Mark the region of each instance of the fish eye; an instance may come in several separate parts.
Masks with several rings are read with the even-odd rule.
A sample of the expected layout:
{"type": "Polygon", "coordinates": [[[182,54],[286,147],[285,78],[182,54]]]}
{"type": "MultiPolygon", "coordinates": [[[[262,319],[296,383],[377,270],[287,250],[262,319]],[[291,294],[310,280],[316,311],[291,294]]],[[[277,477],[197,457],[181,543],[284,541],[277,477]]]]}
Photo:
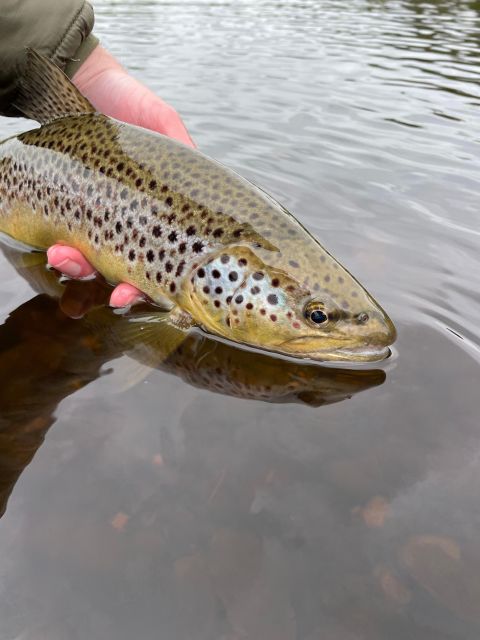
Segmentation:
{"type": "Polygon", "coordinates": [[[328,319],[326,315],[323,311],[319,310],[315,310],[310,313],[309,319],[314,323],[317,324],[321,324],[325,323],[328,319]]]}
{"type": "Polygon", "coordinates": [[[310,303],[305,307],[304,314],[307,320],[311,323],[317,326],[322,325],[328,322],[328,317],[324,310],[323,305],[319,303],[315,302],[314,303],[310,303]]]}

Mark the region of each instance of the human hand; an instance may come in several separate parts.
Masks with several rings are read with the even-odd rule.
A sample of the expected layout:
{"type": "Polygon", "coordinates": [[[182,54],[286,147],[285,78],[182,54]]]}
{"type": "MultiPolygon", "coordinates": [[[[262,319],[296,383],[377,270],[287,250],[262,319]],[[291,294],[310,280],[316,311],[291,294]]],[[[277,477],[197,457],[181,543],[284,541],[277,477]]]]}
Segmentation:
{"type": "MultiPolygon", "coordinates": [[[[150,129],[176,139],[190,146],[195,146],[180,117],[175,110],[129,74],[108,51],[98,45],[75,74],[71,80],[100,112],[123,121],[150,129]]],[[[77,249],[62,245],[53,245],[47,252],[49,265],[74,279],[90,277],[95,274],[95,270],[77,249]]],[[[110,305],[116,307],[130,306],[143,298],[143,294],[130,284],[121,283],[113,291],[110,298],[110,305]]]]}
{"type": "MultiPolygon", "coordinates": [[[[95,276],[96,272],[92,266],[85,258],[80,251],[75,248],[59,244],[55,244],[47,250],[47,254],[48,264],[62,273],[74,279],[83,279],[95,276]]],[[[121,283],[115,287],[110,297],[110,306],[119,308],[132,305],[144,299],[143,293],[135,287],[127,283],[121,283]]]]}

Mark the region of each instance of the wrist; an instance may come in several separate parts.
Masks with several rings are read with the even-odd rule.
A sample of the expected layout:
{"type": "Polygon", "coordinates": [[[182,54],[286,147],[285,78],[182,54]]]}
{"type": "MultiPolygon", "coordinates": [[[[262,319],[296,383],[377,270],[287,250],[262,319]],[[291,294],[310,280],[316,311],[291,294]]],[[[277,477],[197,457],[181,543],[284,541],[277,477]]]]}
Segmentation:
{"type": "Polygon", "coordinates": [[[72,81],[81,93],[89,97],[88,94],[102,81],[104,76],[112,71],[121,73],[127,75],[126,71],[118,61],[105,49],[101,45],[97,45],[74,74],[72,78],[72,81]]]}

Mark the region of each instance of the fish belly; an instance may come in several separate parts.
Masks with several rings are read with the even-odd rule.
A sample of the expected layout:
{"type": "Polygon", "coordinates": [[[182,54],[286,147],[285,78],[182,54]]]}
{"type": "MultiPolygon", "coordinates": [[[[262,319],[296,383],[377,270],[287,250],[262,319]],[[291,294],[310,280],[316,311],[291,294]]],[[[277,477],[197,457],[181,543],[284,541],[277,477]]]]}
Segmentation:
{"type": "Polygon", "coordinates": [[[47,220],[39,212],[34,210],[28,203],[17,200],[10,203],[10,206],[2,207],[0,215],[0,232],[36,250],[46,251],[49,247],[55,244],[63,244],[77,248],[103,277],[109,282],[113,284],[126,281],[140,288],[146,286],[141,277],[134,268],[128,269],[123,260],[111,253],[108,249],[100,252],[94,249],[85,229],[70,230],[67,223],[62,223],[57,220],[47,220]]]}

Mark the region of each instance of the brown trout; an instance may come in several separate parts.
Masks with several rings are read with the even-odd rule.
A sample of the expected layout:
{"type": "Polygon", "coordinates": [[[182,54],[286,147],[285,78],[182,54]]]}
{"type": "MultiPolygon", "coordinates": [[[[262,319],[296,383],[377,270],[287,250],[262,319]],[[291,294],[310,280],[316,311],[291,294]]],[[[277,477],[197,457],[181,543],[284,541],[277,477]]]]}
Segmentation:
{"type": "Polygon", "coordinates": [[[56,242],[77,247],[105,279],[113,284],[125,281],[137,287],[164,310],[169,322],[183,328],[198,327],[211,334],[246,345],[291,356],[320,360],[373,361],[385,358],[396,335],[393,324],[384,311],[350,273],[326,251],[291,214],[259,188],[217,162],[170,138],[99,115],[56,66],[34,52],[29,50],[27,70],[20,85],[16,105],[24,115],[37,120],[43,126],[0,143],[0,231],[35,248],[44,250],[56,242]]]}

